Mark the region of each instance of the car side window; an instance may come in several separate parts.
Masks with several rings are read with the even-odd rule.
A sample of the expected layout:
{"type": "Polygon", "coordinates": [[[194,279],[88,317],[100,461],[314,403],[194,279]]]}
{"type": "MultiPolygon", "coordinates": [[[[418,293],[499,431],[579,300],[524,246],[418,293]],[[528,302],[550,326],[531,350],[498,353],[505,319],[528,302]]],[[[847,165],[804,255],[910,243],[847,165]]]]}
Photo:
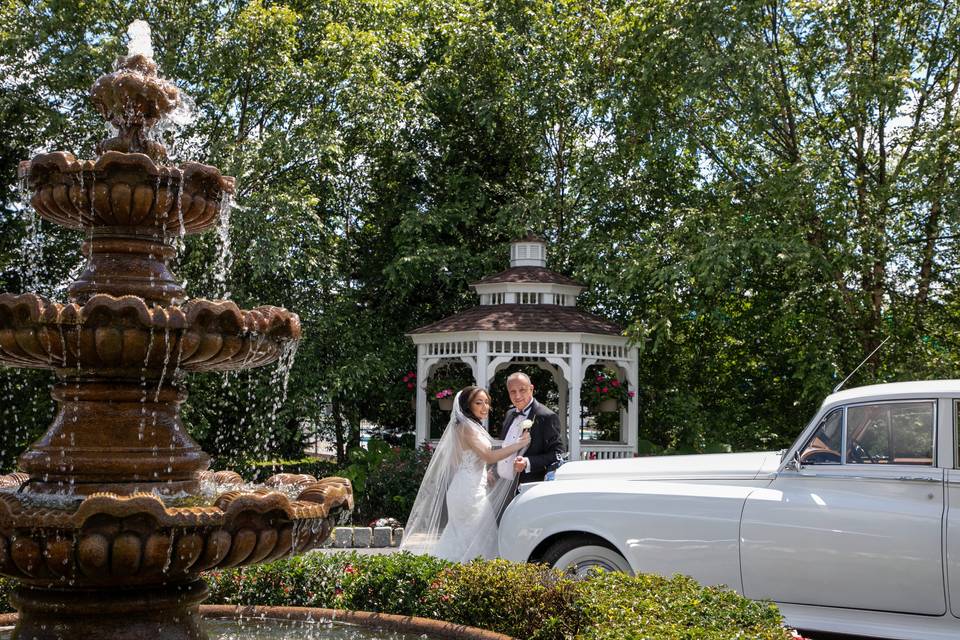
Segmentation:
{"type": "Polygon", "coordinates": [[[843,409],[835,409],[825,416],[818,425],[814,433],[800,453],[800,461],[802,465],[841,464],[843,409]]]}
{"type": "Polygon", "coordinates": [[[934,402],[921,402],[882,403],[849,407],[847,411],[846,450],[846,463],[851,464],[908,464],[929,466],[933,464],[934,415],[934,402]]]}

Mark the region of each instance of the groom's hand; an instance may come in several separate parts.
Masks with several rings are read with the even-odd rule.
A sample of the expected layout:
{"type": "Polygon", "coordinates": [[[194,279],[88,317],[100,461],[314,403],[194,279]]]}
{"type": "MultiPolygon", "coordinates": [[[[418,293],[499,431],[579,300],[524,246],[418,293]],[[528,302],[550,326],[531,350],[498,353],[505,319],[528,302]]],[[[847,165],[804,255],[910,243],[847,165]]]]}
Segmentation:
{"type": "Polygon", "coordinates": [[[513,466],[514,472],[518,474],[522,473],[526,471],[527,461],[526,457],[520,456],[516,456],[513,466]]]}

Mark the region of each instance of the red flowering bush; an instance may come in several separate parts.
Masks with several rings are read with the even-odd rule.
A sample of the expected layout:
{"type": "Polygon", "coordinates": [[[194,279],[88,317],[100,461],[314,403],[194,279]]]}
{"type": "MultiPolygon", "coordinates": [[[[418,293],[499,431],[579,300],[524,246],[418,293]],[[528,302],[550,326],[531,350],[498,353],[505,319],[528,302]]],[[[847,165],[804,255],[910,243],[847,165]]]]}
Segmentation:
{"type": "Polygon", "coordinates": [[[581,403],[587,406],[596,408],[603,400],[611,399],[616,400],[619,405],[625,405],[635,395],[634,391],[630,390],[627,382],[619,380],[615,372],[608,369],[600,369],[593,373],[589,373],[581,387],[581,403]]]}

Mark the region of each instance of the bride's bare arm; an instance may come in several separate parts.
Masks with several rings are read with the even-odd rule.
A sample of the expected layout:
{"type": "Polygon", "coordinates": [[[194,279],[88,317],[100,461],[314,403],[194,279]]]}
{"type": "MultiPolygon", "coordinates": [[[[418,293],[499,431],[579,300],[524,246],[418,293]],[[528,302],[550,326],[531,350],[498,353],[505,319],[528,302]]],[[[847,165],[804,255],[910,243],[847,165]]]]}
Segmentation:
{"type": "Polygon", "coordinates": [[[464,444],[476,453],[485,464],[493,464],[514,455],[523,448],[528,445],[530,441],[530,437],[529,433],[524,433],[517,442],[505,446],[499,449],[492,449],[489,444],[476,435],[469,432],[465,434],[464,444]]]}

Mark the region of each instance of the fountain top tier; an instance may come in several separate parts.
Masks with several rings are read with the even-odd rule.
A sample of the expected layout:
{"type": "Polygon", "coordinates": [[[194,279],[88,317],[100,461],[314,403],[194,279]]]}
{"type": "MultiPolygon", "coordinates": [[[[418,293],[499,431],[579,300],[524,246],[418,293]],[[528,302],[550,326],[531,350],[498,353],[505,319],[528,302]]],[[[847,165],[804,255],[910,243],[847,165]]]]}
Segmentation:
{"type": "Polygon", "coordinates": [[[179,167],[166,165],[167,153],[163,144],[150,136],[156,125],[182,104],[180,92],[174,85],[158,76],[156,63],[142,52],[152,53],[148,40],[145,47],[132,41],[130,55],[118,58],[116,70],[97,79],[90,89],[91,99],[103,117],[116,128],[117,134],[98,144],[99,159],[93,161],[76,159],[71,153],[61,152],[41,154],[19,165],[19,177],[33,193],[31,204],[44,219],[69,228],[92,230],[96,235],[115,234],[121,230],[127,235],[161,237],[198,233],[215,226],[235,187],[235,179],[222,175],[216,167],[188,161],[179,167]]]}

